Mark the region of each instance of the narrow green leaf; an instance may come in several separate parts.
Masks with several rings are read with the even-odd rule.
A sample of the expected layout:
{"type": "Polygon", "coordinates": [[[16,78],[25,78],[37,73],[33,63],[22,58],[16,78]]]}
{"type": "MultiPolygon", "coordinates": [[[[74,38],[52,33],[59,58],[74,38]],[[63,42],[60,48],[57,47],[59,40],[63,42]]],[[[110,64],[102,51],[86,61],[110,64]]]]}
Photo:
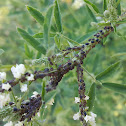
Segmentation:
{"type": "Polygon", "coordinates": [[[49,38],[48,27],[47,23],[44,23],[44,37],[43,35],[44,39],[44,43],[46,44],[47,50],[48,48],[48,42],[49,38]]]}
{"type": "Polygon", "coordinates": [[[59,32],[62,32],[62,24],[60,10],[59,5],[57,0],[55,0],[54,13],[54,15],[56,23],[57,28],[59,32]]]}
{"type": "Polygon", "coordinates": [[[75,45],[79,45],[77,46],[81,45],[77,42],[73,40],[62,34],[57,34],[60,36],[64,38],[70,42],[75,45]]]}
{"type": "Polygon", "coordinates": [[[57,92],[57,90],[54,90],[50,92],[45,95],[45,103],[49,102],[50,100],[56,96],[57,92]]]}
{"type": "Polygon", "coordinates": [[[42,99],[44,102],[45,94],[45,81],[43,79],[42,86],[42,92],[41,97],[42,95],[42,99]]]}
{"type": "Polygon", "coordinates": [[[122,24],[126,23],[126,20],[121,20],[123,21],[119,21],[115,24],[122,24]]]}
{"type": "Polygon", "coordinates": [[[40,12],[34,8],[29,6],[26,6],[28,10],[30,13],[40,25],[43,25],[44,21],[44,17],[41,12],[40,12]]]}
{"type": "Polygon", "coordinates": [[[89,7],[86,5],[86,7],[90,16],[93,20],[95,22],[97,22],[97,20],[95,16],[89,7]]]}
{"type": "MultiPolygon", "coordinates": [[[[33,37],[36,38],[43,38],[43,34],[45,33],[36,33],[38,34],[34,34],[33,37]]],[[[51,37],[53,37],[57,34],[55,33],[49,33],[50,38],[51,37]]]]}
{"type": "Polygon", "coordinates": [[[119,67],[120,63],[121,62],[115,62],[117,63],[113,64],[110,66],[105,70],[96,76],[96,79],[99,80],[105,79],[105,78],[109,76],[119,67]]]}
{"type": "Polygon", "coordinates": [[[23,38],[25,40],[33,47],[40,52],[44,54],[46,54],[46,49],[41,45],[40,44],[36,39],[35,39],[24,30],[20,28],[17,28],[17,29],[19,33],[23,38]]]}
{"type": "Polygon", "coordinates": [[[4,50],[2,49],[0,49],[0,54],[1,56],[4,52],[4,50]]]}
{"type": "Polygon", "coordinates": [[[36,60],[37,59],[41,58],[41,54],[42,55],[39,51],[36,56],[36,60]]]}
{"type": "Polygon", "coordinates": [[[50,28],[52,19],[53,9],[54,6],[52,4],[52,7],[51,5],[47,11],[46,16],[45,15],[46,22],[50,30],[50,28]]]}
{"type": "Polygon", "coordinates": [[[103,7],[104,11],[107,10],[107,0],[104,0],[103,3],[103,7]]]}
{"type": "Polygon", "coordinates": [[[121,52],[123,53],[117,53],[112,56],[113,57],[115,57],[126,56],[126,52],[121,52]]]}
{"type": "MultiPolygon", "coordinates": [[[[120,15],[121,15],[121,7],[120,2],[117,7],[117,14],[120,15]]],[[[118,0],[118,1],[119,1],[120,0],[118,0]]]]}
{"type": "Polygon", "coordinates": [[[88,0],[84,0],[85,2],[91,6],[92,6],[92,7],[95,11],[96,13],[100,13],[99,10],[96,5],[95,5],[89,1],[88,0]]]}
{"type": "Polygon", "coordinates": [[[117,6],[117,11],[118,15],[121,15],[121,5],[120,4],[121,0],[116,0],[117,4],[116,2],[117,6]]]}
{"type": "Polygon", "coordinates": [[[60,48],[60,39],[56,34],[54,38],[56,44],[58,48],[59,50],[60,48]]]}
{"type": "Polygon", "coordinates": [[[24,42],[25,54],[25,55],[29,57],[29,58],[33,58],[31,57],[33,56],[27,44],[25,43],[24,42]]]}
{"type": "Polygon", "coordinates": [[[87,106],[89,107],[88,111],[91,111],[93,107],[95,99],[95,91],[96,85],[97,84],[93,83],[90,88],[90,89],[88,93],[89,99],[87,101],[87,106]]]}
{"type": "Polygon", "coordinates": [[[121,93],[126,94],[126,84],[122,84],[112,83],[102,83],[103,86],[117,92],[121,93]]]}
{"type": "Polygon", "coordinates": [[[108,36],[104,38],[103,39],[103,45],[105,45],[107,41],[108,36]]]}

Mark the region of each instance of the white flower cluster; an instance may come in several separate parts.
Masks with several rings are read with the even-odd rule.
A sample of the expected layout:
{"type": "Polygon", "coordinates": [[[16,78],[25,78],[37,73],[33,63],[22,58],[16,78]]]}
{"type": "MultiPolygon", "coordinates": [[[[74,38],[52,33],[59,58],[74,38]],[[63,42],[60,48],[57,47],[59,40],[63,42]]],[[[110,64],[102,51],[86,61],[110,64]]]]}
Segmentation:
{"type": "Polygon", "coordinates": [[[90,115],[86,115],[85,118],[84,118],[86,122],[89,122],[91,126],[96,126],[96,123],[95,118],[98,116],[92,112],[90,112],[90,115]]]}
{"type": "Polygon", "coordinates": [[[34,80],[34,75],[32,74],[26,78],[28,79],[26,80],[30,81],[34,80]]]}
{"type": "Polygon", "coordinates": [[[3,107],[6,103],[10,101],[10,95],[9,94],[1,93],[0,94],[0,108],[4,108],[3,107]]]}
{"type": "Polygon", "coordinates": [[[6,73],[4,72],[0,72],[0,81],[6,80],[6,73]]]}
{"type": "Polygon", "coordinates": [[[27,90],[27,84],[25,84],[21,85],[21,89],[20,87],[21,92],[26,92],[27,90]]]}
{"type": "Polygon", "coordinates": [[[20,78],[22,74],[24,74],[26,69],[24,65],[25,64],[20,64],[18,65],[17,63],[15,68],[14,65],[11,69],[12,73],[15,78],[20,78]]]}
{"type": "Polygon", "coordinates": [[[75,120],[79,120],[80,115],[79,111],[78,113],[74,114],[73,119],[75,120]]]}
{"type": "Polygon", "coordinates": [[[32,96],[30,97],[36,97],[39,93],[35,91],[34,91],[32,96]]]}
{"type": "Polygon", "coordinates": [[[85,4],[83,0],[74,0],[74,1],[72,5],[73,8],[75,9],[79,9],[81,7],[85,4]]]}
{"type": "Polygon", "coordinates": [[[4,89],[8,91],[11,87],[11,85],[9,83],[5,84],[3,83],[2,85],[2,89],[4,89]]]}

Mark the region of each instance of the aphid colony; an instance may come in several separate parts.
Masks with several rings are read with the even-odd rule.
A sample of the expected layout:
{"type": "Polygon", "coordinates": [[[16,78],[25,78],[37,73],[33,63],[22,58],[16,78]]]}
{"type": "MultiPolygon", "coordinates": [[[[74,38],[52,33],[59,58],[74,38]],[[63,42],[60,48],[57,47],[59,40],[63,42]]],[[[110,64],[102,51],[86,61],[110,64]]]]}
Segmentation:
{"type": "MultiPolygon", "coordinates": [[[[33,73],[34,77],[34,80],[32,81],[36,81],[38,79],[42,79],[45,77],[50,77],[49,83],[47,84],[46,85],[46,92],[48,92],[54,89],[56,89],[57,86],[62,79],[65,74],[72,70],[76,67],[77,76],[78,82],[78,90],[80,98],[80,104],[79,106],[81,115],[80,118],[80,119],[84,125],[85,123],[84,117],[86,116],[86,111],[88,111],[87,107],[86,109],[85,90],[85,85],[83,77],[83,70],[82,66],[84,58],[85,58],[89,51],[102,41],[102,39],[108,35],[109,35],[110,32],[114,30],[113,27],[109,26],[105,26],[103,30],[101,30],[90,39],[89,38],[88,42],[80,46],[68,47],[67,49],[63,50],[62,51],[63,57],[65,57],[69,54],[73,52],[79,52],[74,54],[73,58],[68,60],[66,63],[58,65],[54,63],[55,58],[57,58],[56,54],[48,58],[49,63],[52,67],[48,68],[46,68],[42,71],[36,71],[33,73]],[[53,67],[54,65],[55,67],[54,69],[53,67]]],[[[16,103],[10,103],[10,106],[14,107],[12,113],[16,113],[19,114],[20,118],[19,121],[25,121],[23,120],[27,119],[28,123],[34,115],[38,112],[42,104],[41,97],[42,96],[38,95],[35,97],[30,98],[27,102],[23,102],[22,100],[20,108],[16,109],[18,108],[14,105],[16,103]]],[[[11,88],[20,82],[24,82],[27,81],[27,77],[30,76],[30,73],[26,72],[20,79],[15,79],[5,82],[11,84],[11,88]]],[[[4,92],[4,90],[5,89],[0,89],[0,92],[4,92]]],[[[11,90],[12,89],[8,90],[11,91],[11,90]]],[[[1,84],[0,87],[1,88],[1,84]]]]}

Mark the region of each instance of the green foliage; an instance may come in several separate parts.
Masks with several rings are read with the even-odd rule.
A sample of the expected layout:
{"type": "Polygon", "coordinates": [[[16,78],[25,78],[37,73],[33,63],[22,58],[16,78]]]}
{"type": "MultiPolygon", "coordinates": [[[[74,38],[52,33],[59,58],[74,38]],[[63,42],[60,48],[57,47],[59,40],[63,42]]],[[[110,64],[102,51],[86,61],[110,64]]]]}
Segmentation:
{"type": "Polygon", "coordinates": [[[96,8],[98,7],[94,5],[94,4],[87,0],[84,0],[84,2],[85,2],[91,6],[95,11],[96,13],[100,13],[98,8],[96,8]]]}
{"type": "Polygon", "coordinates": [[[90,88],[89,93],[88,91],[89,100],[87,100],[87,106],[90,108],[87,110],[91,111],[94,105],[95,97],[95,89],[96,91],[95,87],[96,89],[96,85],[97,84],[93,83],[90,88]]]}
{"type": "Polygon", "coordinates": [[[32,7],[28,6],[27,7],[27,8],[30,13],[40,25],[43,25],[44,21],[44,17],[39,11],[32,7]]]}
{"type": "Polygon", "coordinates": [[[99,80],[105,79],[107,77],[111,75],[112,75],[112,74],[119,66],[120,62],[115,62],[117,63],[113,64],[110,66],[105,70],[96,76],[96,79],[99,80]]]}
{"type": "Polygon", "coordinates": [[[126,84],[122,84],[110,83],[102,83],[103,86],[117,92],[124,94],[126,94],[126,84]]]}
{"type": "MultiPolygon", "coordinates": [[[[106,0],[97,3],[97,1],[93,1],[93,5],[97,7],[100,13],[100,15],[96,12],[92,5],[87,3],[87,8],[85,5],[78,9],[71,9],[72,3],[62,2],[63,1],[44,0],[40,1],[40,0],[34,1],[36,0],[25,1],[6,0],[0,2],[3,7],[7,6],[6,12],[8,10],[9,12],[6,16],[4,13],[4,20],[0,22],[2,26],[0,24],[0,47],[5,51],[0,57],[1,58],[0,67],[1,71],[9,71],[12,65],[5,65],[8,64],[25,63],[28,67],[30,72],[43,69],[49,65],[46,62],[47,57],[45,58],[42,53],[47,55],[49,48],[55,47],[53,48],[55,53],[59,53],[60,48],[64,49],[68,47],[68,46],[79,45],[86,42],[89,36],[90,38],[98,30],[102,28],[107,25],[110,25],[110,23],[101,23],[102,19],[96,19],[96,16],[101,16],[103,19],[102,11],[107,9],[107,5],[106,0]],[[24,30],[20,33],[28,40],[24,47],[24,40],[20,40],[15,28],[17,26],[23,29],[28,28],[32,29],[31,32],[26,33],[24,30]],[[41,64],[33,65],[31,67],[31,61],[28,65],[24,60],[29,60],[36,58],[36,57],[42,60],[41,64]],[[92,28],[90,25],[91,21],[98,22],[100,28],[92,28]],[[30,9],[29,12],[35,19],[38,23],[33,20],[27,12],[24,5],[29,5],[30,9]],[[11,8],[4,2],[10,1],[11,8]],[[36,44],[36,40],[38,45],[39,44],[44,46],[38,48],[36,44]],[[30,44],[37,50],[37,52],[31,48],[30,44]],[[44,47],[47,47],[46,42],[48,42],[48,49],[44,47]],[[99,15],[94,15],[94,11],[99,15]],[[53,46],[56,42],[57,47],[53,46]],[[101,5],[105,5],[102,8],[101,5]],[[60,19],[62,14],[62,20],[60,19]],[[41,27],[37,24],[41,24],[41,27]],[[54,14],[54,20],[53,17],[53,12],[54,14]],[[60,32],[60,34],[55,32],[60,32]],[[44,63],[44,68],[42,63],[44,63]],[[35,44],[35,47],[32,45],[35,44]],[[44,51],[43,53],[42,48],[44,51]]],[[[107,39],[104,47],[100,45],[96,47],[89,53],[84,61],[84,67],[93,75],[97,75],[96,79],[104,82],[102,86],[96,84],[96,97],[93,110],[98,116],[96,121],[98,126],[105,126],[118,124],[121,126],[125,126],[125,100],[124,96],[117,93],[110,91],[114,90],[121,93],[125,91],[122,84],[126,82],[125,77],[126,64],[125,57],[126,49],[125,51],[126,44],[122,37],[119,37],[112,33],[107,39]],[[122,109],[118,109],[115,107],[119,104],[122,104],[122,109]],[[118,116],[114,116],[114,111],[118,111],[118,116]],[[117,61],[123,58],[121,61],[121,66],[119,65],[117,61]],[[117,87],[115,83],[120,83],[121,86],[117,87]],[[112,89],[107,91],[103,86],[112,89]],[[116,66],[110,64],[117,62],[116,66]],[[119,66],[121,68],[114,72],[119,66]],[[110,82],[111,83],[107,84],[103,81],[110,82]],[[112,121],[116,119],[116,123],[112,121]],[[106,67],[111,66],[108,68],[106,67]]],[[[45,126],[56,126],[54,125],[63,126],[76,126],[81,124],[77,121],[73,121],[72,117],[74,113],[78,112],[78,105],[74,105],[74,97],[78,97],[78,88],[76,76],[75,71],[72,71],[63,78],[58,87],[60,93],[56,91],[50,92],[49,96],[44,93],[44,88],[48,81],[43,82],[42,88],[40,86],[41,80],[37,81],[30,86],[31,93],[36,90],[36,91],[41,92],[45,99],[46,103],[51,99],[54,98],[55,104],[54,106],[48,106],[45,110],[40,112],[42,116],[44,112],[44,120],[46,117],[46,121],[41,123],[45,126]]],[[[86,85],[86,91],[91,90],[90,85],[92,81],[91,77],[84,72],[84,76],[86,85]]],[[[120,13],[119,5],[123,5],[121,8],[124,9],[126,4],[126,1],[122,0],[120,4],[120,1],[118,0],[117,5],[117,11],[119,15],[120,13]]],[[[116,29],[122,34],[120,35],[125,35],[125,30],[126,26],[125,25],[121,25],[116,29]]],[[[14,87],[14,92],[20,96],[20,91],[17,92],[17,87],[14,87]]],[[[124,19],[123,21],[117,21],[117,25],[118,24],[122,24],[126,22],[124,19]]],[[[63,60],[57,59],[58,65],[62,63],[63,60]]],[[[41,121],[41,118],[36,118],[41,121]]],[[[11,74],[8,78],[11,78],[11,74]]],[[[42,106],[43,109],[46,106],[42,106]]],[[[91,95],[92,97],[95,95],[91,95]]]]}
{"type": "Polygon", "coordinates": [[[58,0],[55,0],[54,13],[54,15],[56,23],[57,28],[59,32],[63,32],[62,28],[62,24],[61,17],[60,10],[58,2],[58,0]]]}
{"type": "Polygon", "coordinates": [[[18,31],[23,38],[24,39],[34,48],[40,52],[44,54],[46,53],[46,49],[36,40],[30,35],[25,31],[23,29],[19,28],[17,28],[18,31]]]}

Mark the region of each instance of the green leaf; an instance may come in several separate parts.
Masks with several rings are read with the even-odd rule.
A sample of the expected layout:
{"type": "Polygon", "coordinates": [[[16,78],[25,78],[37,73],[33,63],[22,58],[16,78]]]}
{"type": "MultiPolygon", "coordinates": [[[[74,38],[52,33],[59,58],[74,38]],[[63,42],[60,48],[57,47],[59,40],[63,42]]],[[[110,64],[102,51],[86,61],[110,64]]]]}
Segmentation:
{"type": "Polygon", "coordinates": [[[50,28],[52,19],[53,9],[54,6],[52,4],[52,7],[51,5],[47,11],[45,18],[47,24],[50,30],[50,28]]]}
{"type": "MultiPolygon", "coordinates": [[[[33,37],[36,38],[43,38],[43,34],[45,33],[36,33],[38,34],[34,34],[33,37]]],[[[55,33],[49,33],[50,38],[51,37],[53,37],[57,34],[55,33]]]]}
{"type": "Polygon", "coordinates": [[[43,101],[44,101],[45,93],[45,80],[43,80],[42,85],[42,92],[41,96],[43,101]]]}
{"type": "Polygon", "coordinates": [[[97,84],[93,83],[90,88],[90,89],[88,93],[89,99],[87,101],[87,106],[89,107],[88,111],[91,111],[93,107],[95,99],[95,91],[96,85],[97,84]]]}
{"type": "Polygon", "coordinates": [[[109,76],[119,67],[120,63],[121,62],[115,62],[117,63],[113,64],[110,66],[105,70],[96,76],[96,79],[99,80],[105,79],[105,78],[109,76]]]}
{"type": "Polygon", "coordinates": [[[60,37],[59,39],[58,35],[55,35],[54,39],[56,44],[58,48],[59,50],[60,48],[60,37]]]}
{"type": "Polygon", "coordinates": [[[97,22],[97,20],[95,16],[89,7],[86,5],[86,7],[90,16],[93,20],[95,22],[97,22]]]}
{"type": "Polygon", "coordinates": [[[108,1],[104,0],[103,5],[104,12],[106,9],[107,11],[107,2],[108,1]]]}
{"type": "Polygon", "coordinates": [[[89,1],[88,0],[84,0],[85,2],[91,6],[92,6],[92,7],[95,11],[96,13],[100,13],[99,10],[96,5],[95,5],[89,1]]]}
{"type": "Polygon", "coordinates": [[[123,21],[119,21],[115,24],[122,24],[126,23],[126,20],[121,20],[123,21]]]}
{"type": "Polygon", "coordinates": [[[48,27],[47,23],[44,23],[44,37],[43,35],[44,39],[44,43],[46,44],[47,50],[48,48],[48,42],[49,38],[48,27]]]}
{"type": "Polygon", "coordinates": [[[116,0],[117,4],[116,2],[117,6],[117,11],[118,15],[121,15],[121,5],[120,4],[121,0],[116,0]]]}
{"type": "Polygon", "coordinates": [[[62,29],[62,24],[60,10],[59,5],[57,0],[55,0],[54,13],[54,15],[56,23],[57,28],[59,32],[60,32],[64,31],[62,29]]]}
{"type": "Polygon", "coordinates": [[[1,56],[4,52],[4,50],[2,49],[0,49],[0,54],[1,56]]]}
{"type": "Polygon", "coordinates": [[[20,28],[17,28],[17,29],[19,33],[23,38],[25,40],[33,47],[40,52],[44,54],[46,54],[46,49],[41,45],[40,44],[36,39],[35,39],[24,30],[20,28]]]}
{"type": "Polygon", "coordinates": [[[29,57],[30,58],[34,57],[33,56],[33,54],[30,50],[27,44],[25,43],[24,42],[25,54],[25,55],[29,57]]]}
{"type": "Polygon", "coordinates": [[[26,6],[28,10],[30,13],[40,25],[43,25],[44,21],[44,17],[41,12],[40,12],[34,8],[29,6],[26,6]]]}
{"type": "MultiPolygon", "coordinates": [[[[121,15],[121,7],[120,2],[117,7],[117,14],[120,15],[121,15]]],[[[119,1],[121,0],[117,0],[119,1]]]]}
{"type": "Polygon", "coordinates": [[[115,57],[126,56],[126,52],[121,52],[123,53],[117,53],[112,56],[113,57],[115,57]]]}
{"type": "Polygon", "coordinates": [[[126,84],[122,84],[112,83],[102,83],[103,86],[117,92],[121,93],[126,94],[126,84]]]}
{"type": "Polygon", "coordinates": [[[57,90],[54,90],[50,92],[45,95],[45,103],[49,102],[50,100],[56,96],[57,92],[57,90]]]}

